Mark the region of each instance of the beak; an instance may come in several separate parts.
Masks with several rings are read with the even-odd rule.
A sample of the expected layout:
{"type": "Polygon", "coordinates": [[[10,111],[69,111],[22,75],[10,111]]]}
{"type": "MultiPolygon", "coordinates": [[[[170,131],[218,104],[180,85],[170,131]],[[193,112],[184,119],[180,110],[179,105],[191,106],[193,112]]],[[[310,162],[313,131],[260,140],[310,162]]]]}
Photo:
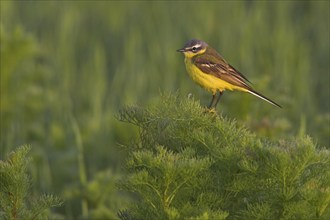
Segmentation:
{"type": "Polygon", "coordinates": [[[176,50],[178,52],[186,52],[186,48],[184,48],[176,50]]]}

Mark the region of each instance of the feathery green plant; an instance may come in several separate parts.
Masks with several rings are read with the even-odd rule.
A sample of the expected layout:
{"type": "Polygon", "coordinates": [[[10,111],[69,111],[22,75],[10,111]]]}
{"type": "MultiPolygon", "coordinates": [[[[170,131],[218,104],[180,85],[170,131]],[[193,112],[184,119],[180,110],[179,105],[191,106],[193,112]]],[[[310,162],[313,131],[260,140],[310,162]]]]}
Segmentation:
{"type": "Polygon", "coordinates": [[[330,199],[330,151],[325,149],[319,150],[308,136],[272,142],[259,138],[254,134],[234,121],[209,112],[202,108],[196,101],[169,95],[163,96],[159,102],[154,105],[144,109],[136,106],[126,107],[120,113],[120,120],[136,125],[140,130],[140,135],[136,143],[126,147],[130,153],[127,163],[128,179],[120,184],[123,189],[136,193],[139,197],[139,201],[126,210],[118,214],[123,219],[277,219],[327,219],[330,215],[329,203],[330,199]]]}
{"type": "Polygon", "coordinates": [[[30,160],[27,155],[31,148],[27,146],[23,146],[10,154],[9,158],[5,161],[0,161],[0,215],[1,219],[15,220],[22,219],[30,220],[35,219],[45,219],[48,215],[44,212],[52,207],[59,206],[62,204],[62,200],[55,196],[47,194],[37,197],[30,193],[31,182],[29,174],[27,173],[28,165],[30,160]]]}

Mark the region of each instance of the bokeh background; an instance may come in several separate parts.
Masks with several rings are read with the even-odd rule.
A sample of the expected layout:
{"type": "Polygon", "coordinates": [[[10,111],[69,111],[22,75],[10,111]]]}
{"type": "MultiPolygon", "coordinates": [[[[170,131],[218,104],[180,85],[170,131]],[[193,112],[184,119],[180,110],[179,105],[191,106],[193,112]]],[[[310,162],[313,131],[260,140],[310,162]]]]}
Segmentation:
{"type": "Polygon", "coordinates": [[[1,116],[0,159],[4,158],[10,151],[23,144],[30,144],[32,148],[31,172],[33,179],[35,193],[48,192],[60,195],[65,201],[64,205],[54,211],[53,216],[68,218],[115,218],[117,210],[125,208],[126,203],[135,199],[117,189],[116,182],[125,178],[124,166],[126,153],[121,146],[127,143],[137,135],[137,129],[120,121],[115,117],[122,106],[133,104],[144,106],[149,105],[161,98],[161,93],[177,93],[184,97],[190,94],[204,106],[210,102],[211,96],[193,83],[186,73],[182,55],[175,51],[183,46],[186,41],[192,38],[202,39],[218,50],[227,60],[253,83],[255,89],[282,105],[283,109],[276,108],[250,95],[237,92],[226,92],[217,110],[226,117],[234,118],[260,136],[272,139],[287,138],[291,136],[310,135],[319,146],[329,148],[330,130],[329,15],[329,1],[170,1],[44,1],[7,1],[1,0],[0,40],[1,58],[1,116]]]}

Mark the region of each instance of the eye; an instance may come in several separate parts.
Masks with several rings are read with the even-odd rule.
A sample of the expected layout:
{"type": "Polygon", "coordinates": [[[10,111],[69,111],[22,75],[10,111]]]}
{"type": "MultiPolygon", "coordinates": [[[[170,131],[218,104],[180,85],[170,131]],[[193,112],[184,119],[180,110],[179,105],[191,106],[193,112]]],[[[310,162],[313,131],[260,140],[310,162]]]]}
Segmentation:
{"type": "Polygon", "coordinates": [[[196,52],[197,51],[197,47],[192,47],[192,52],[196,52]]]}

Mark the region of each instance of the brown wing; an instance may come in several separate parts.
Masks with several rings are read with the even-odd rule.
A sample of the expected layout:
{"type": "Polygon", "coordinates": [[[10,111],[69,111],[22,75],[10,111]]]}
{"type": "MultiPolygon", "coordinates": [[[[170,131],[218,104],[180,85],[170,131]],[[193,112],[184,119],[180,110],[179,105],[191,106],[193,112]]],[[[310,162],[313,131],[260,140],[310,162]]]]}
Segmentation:
{"type": "Polygon", "coordinates": [[[246,77],[232,66],[229,64],[228,63],[229,67],[229,71],[233,73],[234,75],[234,73],[238,74],[241,78],[241,79],[246,81],[250,83],[251,84],[252,84],[246,77]]]}
{"type": "Polygon", "coordinates": [[[236,86],[242,87],[251,90],[252,88],[247,84],[248,80],[238,71],[226,62],[219,54],[214,51],[209,51],[209,53],[198,56],[196,56],[193,60],[194,64],[202,71],[207,74],[210,74],[227,82],[236,86]]]}

